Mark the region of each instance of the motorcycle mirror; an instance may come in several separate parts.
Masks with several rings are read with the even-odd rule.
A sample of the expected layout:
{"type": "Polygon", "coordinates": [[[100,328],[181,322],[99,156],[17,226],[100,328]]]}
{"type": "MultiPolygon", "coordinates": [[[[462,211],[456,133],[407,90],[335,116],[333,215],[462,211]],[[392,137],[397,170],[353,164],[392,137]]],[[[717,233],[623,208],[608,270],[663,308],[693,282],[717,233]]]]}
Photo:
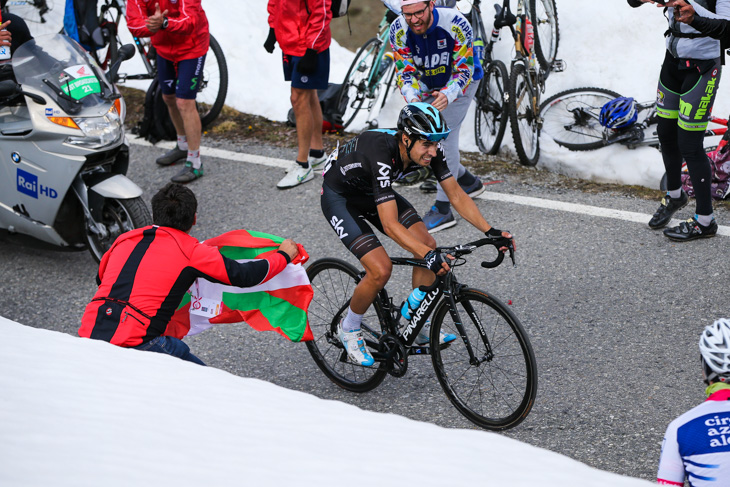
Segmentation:
{"type": "Polygon", "coordinates": [[[119,56],[110,68],[106,75],[108,81],[113,84],[117,81],[117,74],[122,62],[129,59],[135,54],[135,49],[134,45],[130,44],[124,44],[119,50],[119,56]]]}
{"type": "Polygon", "coordinates": [[[0,82],[0,97],[8,97],[18,93],[20,91],[20,87],[15,81],[11,80],[4,80],[0,82]]]}
{"type": "Polygon", "coordinates": [[[133,44],[125,44],[120,48],[119,53],[120,57],[124,60],[126,60],[130,59],[134,56],[135,52],[135,48],[133,44]]]}

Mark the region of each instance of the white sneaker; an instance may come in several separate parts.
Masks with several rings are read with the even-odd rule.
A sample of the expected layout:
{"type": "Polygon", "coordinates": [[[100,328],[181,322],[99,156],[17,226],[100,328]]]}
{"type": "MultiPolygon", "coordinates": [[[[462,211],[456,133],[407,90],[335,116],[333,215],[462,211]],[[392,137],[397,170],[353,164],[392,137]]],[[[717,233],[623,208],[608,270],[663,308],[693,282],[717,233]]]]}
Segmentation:
{"type": "Polygon", "coordinates": [[[327,160],[327,155],[325,152],[321,158],[317,158],[310,156],[308,158],[308,162],[311,168],[315,170],[320,169],[327,160]]]}
{"type": "Polygon", "coordinates": [[[313,173],[311,165],[306,168],[304,168],[295,162],[290,166],[285,177],[279,181],[276,188],[283,189],[291,188],[313,179],[313,173]]]}
{"type": "Polygon", "coordinates": [[[339,339],[345,347],[349,359],[358,364],[365,366],[372,366],[374,363],[374,359],[366,348],[361,328],[352,332],[344,332],[341,323],[338,326],[338,337],[339,339]]]}
{"type": "MultiPolygon", "coordinates": [[[[420,346],[428,344],[430,339],[430,321],[428,321],[421,330],[415,339],[414,344],[420,346]]],[[[452,334],[448,334],[441,331],[439,338],[439,344],[442,345],[450,342],[456,339],[456,335],[452,334]]]]}

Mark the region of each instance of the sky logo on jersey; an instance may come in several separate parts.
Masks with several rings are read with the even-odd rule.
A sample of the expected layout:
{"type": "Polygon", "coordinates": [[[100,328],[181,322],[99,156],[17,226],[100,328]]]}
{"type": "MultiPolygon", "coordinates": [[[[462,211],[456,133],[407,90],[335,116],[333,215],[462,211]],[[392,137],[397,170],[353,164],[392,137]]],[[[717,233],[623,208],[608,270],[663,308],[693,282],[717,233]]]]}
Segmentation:
{"type": "Polygon", "coordinates": [[[17,190],[22,193],[32,197],[38,199],[39,195],[51,198],[56,198],[58,195],[57,191],[47,186],[40,185],[38,181],[38,177],[35,175],[18,168],[16,177],[17,185],[17,190]]]}
{"type": "Polygon", "coordinates": [[[377,163],[379,166],[379,172],[380,176],[377,177],[380,183],[380,188],[387,188],[391,186],[390,177],[391,170],[389,165],[378,161],[377,163]]]}
{"type": "Polygon", "coordinates": [[[342,239],[348,236],[349,234],[345,232],[344,228],[341,224],[345,221],[343,219],[339,219],[335,216],[333,216],[330,222],[332,226],[338,235],[340,239],[342,239]]]}

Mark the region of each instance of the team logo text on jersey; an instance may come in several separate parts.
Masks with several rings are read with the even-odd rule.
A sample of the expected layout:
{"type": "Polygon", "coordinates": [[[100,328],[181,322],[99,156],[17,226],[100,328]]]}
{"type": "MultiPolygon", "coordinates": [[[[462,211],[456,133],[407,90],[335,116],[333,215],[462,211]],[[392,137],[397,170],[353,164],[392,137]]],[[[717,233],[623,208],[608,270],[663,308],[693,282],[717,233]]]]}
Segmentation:
{"type": "Polygon", "coordinates": [[[387,188],[391,186],[390,177],[391,170],[389,165],[385,163],[377,161],[377,163],[379,166],[379,174],[380,174],[377,178],[380,183],[380,188],[387,188]]]}
{"type": "Polygon", "coordinates": [[[344,228],[342,224],[344,220],[343,219],[339,219],[335,216],[333,216],[330,222],[332,226],[338,235],[340,240],[348,236],[349,234],[345,232],[344,228]]]}

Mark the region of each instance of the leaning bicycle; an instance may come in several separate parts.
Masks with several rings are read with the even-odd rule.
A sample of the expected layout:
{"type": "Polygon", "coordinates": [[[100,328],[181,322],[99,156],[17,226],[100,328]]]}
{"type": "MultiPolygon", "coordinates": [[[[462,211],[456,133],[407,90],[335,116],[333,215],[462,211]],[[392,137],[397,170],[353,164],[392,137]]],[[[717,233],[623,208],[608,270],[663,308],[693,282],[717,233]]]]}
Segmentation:
{"type": "MultiPolygon", "coordinates": [[[[402,377],[407,373],[410,356],[430,355],[436,375],[445,393],[458,411],[475,424],[488,430],[503,430],[516,426],[526,418],[534,403],[537,391],[537,367],[534,353],[526,332],[512,311],[490,293],[468,287],[458,281],[454,269],[466,263],[466,256],[485,245],[492,245],[498,248],[510,244],[510,240],[486,238],[454,247],[439,247],[437,251],[454,256],[449,272],[428,288],[421,288],[428,293],[407,324],[400,323],[400,309],[385,289],[381,290],[372,305],[365,314],[361,326],[366,344],[376,362],[369,368],[351,362],[337,335],[338,324],[347,311],[353,290],[364,274],[347,262],[333,258],[318,259],[306,269],[315,293],[307,314],[315,340],[306,343],[310,353],[323,373],[338,386],[353,392],[367,392],[378,386],[387,376],[402,377]],[[422,346],[415,343],[417,336],[430,320],[430,342],[422,346]],[[454,334],[458,338],[446,344],[439,344],[441,332],[454,334]]],[[[425,267],[424,260],[412,258],[390,258],[394,265],[425,267]]],[[[481,263],[485,267],[496,267],[504,260],[504,254],[500,251],[494,261],[481,263]]]]}
{"type": "Polygon", "coordinates": [[[511,13],[509,0],[503,0],[503,5],[495,4],[494,27],[485,45],[486,33],[481,17],[480,0],[474,0],[469,17],[475,30],[475,49],[486,74],[475,97],[477,105],[475,120],[475,133],[480,150],[488,154],[497,154],[509,120],[515,146],[520,162],[524,165],[535,166],[539,158],[539,136],[541,125],[539,114],[540,98],[545,88],[546,81],[551,72],[564,70],[565,62],[556,59],[559,37],[557,10],[554,0],[518,0],[516,14],[511,13]],[[515,57],[511,60],[509,76],[503,62],[492,57],[493,47],[499,39],[500,32],[503,27],[508,27],[515,43],[515,57]]]}
{"type": "Polygon", "coordinates": [[[378,127],[377,116],[385,104],[394,86],[395,70],[392,53],[386,51],[390,45],[388,40],[390,23],[398,17],[391,10],[387,9],[378,27],[377,36],[370,39],[359,49],[345,76],[336,107],[344,107],[343,128],[347,128],[362,109],[368,110],[366,125],[370,130],[378,127]]]}

